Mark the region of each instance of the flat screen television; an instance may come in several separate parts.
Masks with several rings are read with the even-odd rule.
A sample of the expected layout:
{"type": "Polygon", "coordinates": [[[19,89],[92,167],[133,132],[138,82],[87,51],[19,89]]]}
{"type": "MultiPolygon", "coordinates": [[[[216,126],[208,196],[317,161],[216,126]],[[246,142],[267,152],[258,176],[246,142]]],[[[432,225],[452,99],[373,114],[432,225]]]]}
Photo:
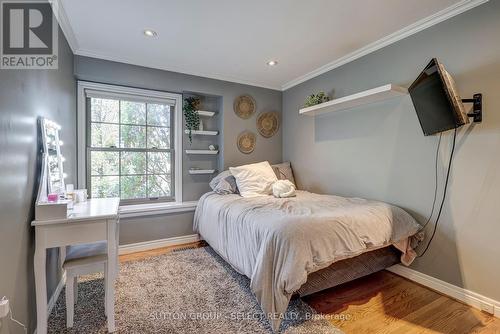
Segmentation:
{"type": "Polygon", "coordinates": [[[426,136],[434,134],[459,127],[469,122],[461,99],[457,90],[453,79],[440,62],[434,57],[408,89],[415,108],[423,132],[426,136]]]}

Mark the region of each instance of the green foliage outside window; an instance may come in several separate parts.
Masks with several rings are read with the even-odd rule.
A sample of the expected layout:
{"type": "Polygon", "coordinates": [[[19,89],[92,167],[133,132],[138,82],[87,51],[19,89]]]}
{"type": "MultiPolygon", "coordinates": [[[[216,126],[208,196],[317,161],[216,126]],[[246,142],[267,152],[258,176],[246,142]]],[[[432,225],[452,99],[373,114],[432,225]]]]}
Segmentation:
{"type": "Polygon", "coordinates": [[[171,110],[168,104],[138,102],[121,100],[94,98],[90,98],[89,175],[90,188],[92,197],[100,198],[105,197],[120,197],[124,200],[142,200],[154,198],[168,198],[174,196],[172,186],[173,182],[172,167],[173,157],[171,152],[171,110]]]}

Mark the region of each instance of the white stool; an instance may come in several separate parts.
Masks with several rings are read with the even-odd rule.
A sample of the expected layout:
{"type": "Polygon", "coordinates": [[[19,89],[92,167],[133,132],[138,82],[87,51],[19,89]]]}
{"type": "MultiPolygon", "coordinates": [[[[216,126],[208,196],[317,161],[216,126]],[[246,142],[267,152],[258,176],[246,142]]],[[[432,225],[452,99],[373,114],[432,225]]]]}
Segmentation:
{"type": "Polygon", "coordinates": [[[66,270],[66,305],[67,327],[69,328],[73,327],[74,317],[74,306],[78,298],[78,285],[77,280],[78,276],[91,274],[95,273],[104,272],[105,302],[105,312],[107,316],[106,304],[107,305],[107,298],[110,294],[106,292],[107,270],[107,246],[106,242],[98,242],[100,243],[84,244],[82,245],[68,246],[66,252],[66,257],[63,265],[63,269],[66,270]]]}

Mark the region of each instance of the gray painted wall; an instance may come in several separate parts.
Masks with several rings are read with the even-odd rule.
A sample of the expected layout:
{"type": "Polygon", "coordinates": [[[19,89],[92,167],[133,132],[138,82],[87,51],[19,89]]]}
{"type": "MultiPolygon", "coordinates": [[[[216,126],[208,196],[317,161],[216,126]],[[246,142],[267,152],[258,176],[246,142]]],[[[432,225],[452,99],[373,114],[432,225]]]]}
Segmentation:
{"type": "MultiPolygon", "coordinates": [[[[408,86],[432,57],[438,57],[454,76],[463,97],[469,97],[476,92],[484,93],[484,122],[479,125],[467,125],[460,129],[447,200],[436,236],[426,256],[415,261],[413,268],[429,275],[499,300],[500,294],[498,287],[500,276],[498,238],[500,234],[500,219],[498,213],[500,194],[500,45],[500,0],[490,2],[401,41],[285,91],[283,95],[283,158],[291,161],[300,187],[317,192],[362,197],[381,200],[396,204],[408,210],[422,221],[430,212],[434,187],[434,157],[438,136],[424,137],[409,97],[392,100],[359,108],[318,117],[299,116],[298,111],[307,95],[318,90],[333,91],[333,97],[340,97],[389,83],[408,86]]],[[[449,154],[451,131],[444,135],[439,167],[440,180],[444,180],[443,174],[449,154]]]]}
{"type": "MultiPolygon", "coordinates": [[[[272,163],[282,162],[282,142],[281,129],[274,137],[267,139],[259,135],[256,128],[256,117],[260,112],[275,111],[281,113],[282,93],[278,91],[195,76],[86,57],[75,56],[75,76],[80,80],[142,88],[186,94],[196,93],[206,96],[206,105],[219,112],[217,118],[206,123],[205,129],[222,129],[223,135],[219,136],[218,142],[221,153],[218,164],[220,169],[226,169],[226,167],[266,160],[272,163]],[[233,104],[235,97],[244,94],[250,94],[257,102],[257,112],[251,119],[244,120],[236,116],[233,111],[233,104]],[[239,152],[236,146],[236,137],[244,130],[254,131],[257,135],[256,149],[252,154],[246,155],[239,152]]],[[[120,244],[126,244],[192,234],[192,213],[175,214],[121,220],[120,237],[120,244]]],[[[209,190],[208,183],[211,176],[193,176],[186,173],[189,166],[213,167],[213,157],[204,158],[187,156],[183,154],[184,173],[183,178],[183,197],[184,201],[197,200],[201,194],[209,190]]],[[[196,137],[193,142],[193,148],[204,148],[214,139],[196,137]]],[[[184,149],[191,147],[186,136],[184,136],[184,149]]]]}
{"type": "MultiPolygon", "coordinates": [[[[38,171],[37,164],[37,137],[38,133],[37,118],[44,117],[54,120],[62,126],[61,135],[65,144],[62,149],[64,155],[67,159],[64,166],[68,183],[76,181],[76,86],[73,74],[73,55],[61,31],[59,31],[59,70],[0,70],[0,246],[0,296],[8,296],[11,300],[11,307],[15,318],[29,325],[29,333],[33,332],[36,322],[34,282],[33,272],[34,234],[30,224],[34,214],[34,201],[36,196],[38,171]]],[[[47,268],[48,295],[50,296],[59,282],[60,272],[58,265],[58,251],[48,251],[47,268]]],[[[15,324],[9,323],[13,333],[21,333],[15,324]]]]}

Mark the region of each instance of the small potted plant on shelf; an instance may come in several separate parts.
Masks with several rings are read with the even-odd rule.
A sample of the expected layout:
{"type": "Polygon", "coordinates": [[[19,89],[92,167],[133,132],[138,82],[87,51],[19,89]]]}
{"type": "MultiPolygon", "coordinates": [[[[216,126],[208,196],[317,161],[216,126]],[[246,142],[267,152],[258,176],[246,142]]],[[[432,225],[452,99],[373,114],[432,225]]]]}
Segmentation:
{"type": "Polygon", "coordinates": [[[304,102],[304,107],[309,107],[320,104],[326,102],[327,102],[331,99],[322,91],[318,92],[319,93],[309,95],[306,99],[305,104],[304,102]]]}
{"type": "Polygon", "coordinates": [[[190,143],[192,143],[192,130],[198,130],[200,125],[200,118],[198,112],[200,104],[200,99],[196,97],[187,97],[184,102],[183,109],[185,120],[186,128],[188,131],[188,135],[190,143]]]}

